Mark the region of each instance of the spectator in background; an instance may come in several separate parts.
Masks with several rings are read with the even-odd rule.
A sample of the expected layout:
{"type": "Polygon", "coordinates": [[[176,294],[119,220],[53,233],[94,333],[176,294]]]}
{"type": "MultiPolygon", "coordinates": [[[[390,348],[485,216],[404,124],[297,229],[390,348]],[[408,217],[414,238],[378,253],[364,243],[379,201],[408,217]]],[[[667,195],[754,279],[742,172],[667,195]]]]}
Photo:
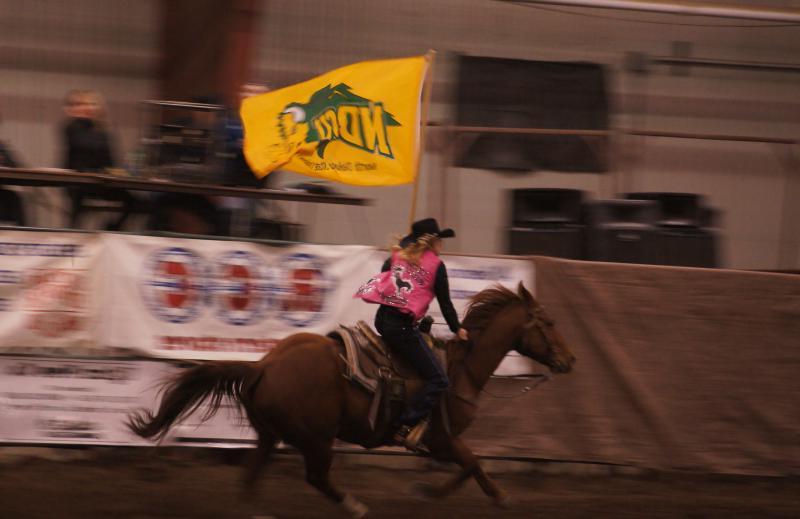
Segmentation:
{"type": "MultiPolygon", "coordinates": [[[[149,230],[208,235],[224,235],[233,234],[243,236],[250,235],[256,212],[256,201],[252,199],[232,197],[208,197],[201,195],[169,193],[157,196],[147,226],[149,230]]],[[[191,112],[191,116],[185,120],[174,121],[177,125],[212,130],[216,144],[215,150],[222,153],[222,176],[213,178],[224,185],[254,188],[266,187],[265,180],[257,178],[249,168],[243,153],[243,127],[239,115],[239,108],[243,99],[269,91],[267,87],[254,84],[245,84],[240,88],[237,106],[226,108],[224,113],[198,110],[191,112]]],[[[215,95],[204,95],[191,100],[196,103],[210,105],[220,105],[222,97],[215,95]]]]}
{"type": "MultiPolygon", "coordinates": [[[[12,168],[16,168],[20,167],[20,166],[15,156],[10,149],[5,143],[4,141],[0,140],[0,167],[12,168]]],[[[0,114],[0,123],[2,123],[2,117],[0,114]]]]}
{"type": "MultiPolygon", "coordinates": [[[[16,192],[5,188],[0,183],[0,224],[9,223],[22,226],[26,224],[21,198],[16,192]]],[[[15,156],[7,145],[0,139],[0,168],[16,168],[21,167],[15,156]]],[[[0,123],[2,121],[0,116],[0,123]]]]}
{"type": "Polygon", "coordinates": [[[239,113],[243,101],[247,98],[265,93],[269,91],[268,87],[261,85],[248,83],[241,86],[237,106],[227,111],[224,124],[225,176],[225,184],[229,185],[247,187],[267,187],[267,180],[269,176],[260,179],[255,176],[246,161],[243,151],[243,144],[244,134],[243,125],[239,113]]]}
{"type": "Polygon", "coordinates": [[[207,196],[177,193],[165,193],[157,196],[146,227],[151,231],[180,233],[198,235],[224,235],[225,231],[220,221],[217,207],[207,196]]]}
{"type": "MultiPolygon", "coordinates": [[[[159,193],[153,197],[152,207],[146,226],[149,231],[168,232],[201,235],[226,235],[225,225],[216,197],[199,194],[179,193],[159,193]]],[[[221,138],[222,119],[220,110],[203,110],[195,109],[187,112],[169,122],[180,130],[190,129],[198,130],[204,138],[214,139],[217,144],[221,138]]],[[[173,152],[175,158],[166,164],[167,168],[178,168],[190,165],[195,172],[199,169],[214,178],[217,183],[221,182],[218,169],[209,170],[215,162],[211,161],[212,157],[206,155],[208,149],[194,147],[190,149],[180,148],[177,153],[173,152]],[[183,164],[187,158],[191,161],[183,164]]],[[[210,95],[192,98],[192,103],[221,106],[218,97],[210,95]]],[[[219,146],[215,146],[214,153],[218,150],[219,146]]]]}
{"type": "MultiPolygon", "coordinates": [[[[105,172],[116,165],[112,150],[111,139],[107,126],[105,105],[101,95],[93,91],[72,90],[66,96],[64,110],[67,117],[63,129],[64,159],[62,167],[82,172],[105,172]]],[[[75,186],[68,189],[72,204],[70,220],[70,227],[77,228],[84,208],[83,203],[86,198],[94,198],[122,202],[122,207],[118,217],[105,226],[106,230],[119,230],[135,208],[135,199],[128,191],[101,186],[75,186]]]]}
{"type": "MultiPolygon", "coordinates": [[[[267,188],[275,176],[270,175],[259,179],[251,170],[245,158],[243,149],[244,129],[239,112],[242,103],[245,99],[268,92],[269,88],[263,85],[251,83],[244,83],[239,90],[236,106],[228,108],[225,113],[222,131],[224,166],[224,175],[223,184],[231,186],[253,188],[267,188]]],[[[236,235],[252,236],[255,231],[254,226],[259,210],[259,206],[263,209],[274,208],[268,201],[249,198],[242,198],[226,197],[221,200],[221,205],[226,209],[230,222],[230,230],[236,235]]]]}

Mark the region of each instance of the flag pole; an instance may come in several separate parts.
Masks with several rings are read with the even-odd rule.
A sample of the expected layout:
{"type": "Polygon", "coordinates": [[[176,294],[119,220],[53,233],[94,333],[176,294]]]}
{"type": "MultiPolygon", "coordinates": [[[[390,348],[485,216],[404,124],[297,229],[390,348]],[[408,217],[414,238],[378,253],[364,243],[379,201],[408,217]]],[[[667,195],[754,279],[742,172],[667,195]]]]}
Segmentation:
{"type": "Polygon", "coordinates": [[[429,108],[433,83],[433,74],[436,51],[430,48],[426,55],[428,66],[425,77],[421,115],[418,153],[416,163],[416,172],[413,185],[412,195],[409,219],[409,226],[414,222],[417,202],[418,188],[419,180],[421,173],[421,165],[426,143],[426,139],[429,108]]]}

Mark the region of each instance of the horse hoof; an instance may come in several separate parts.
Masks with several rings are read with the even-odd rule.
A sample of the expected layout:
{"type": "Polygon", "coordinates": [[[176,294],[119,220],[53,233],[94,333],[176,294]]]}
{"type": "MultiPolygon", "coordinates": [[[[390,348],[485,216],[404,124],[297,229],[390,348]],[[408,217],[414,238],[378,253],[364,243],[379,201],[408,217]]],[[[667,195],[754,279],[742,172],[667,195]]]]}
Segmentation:
{"type": "Polygon", "coordinates": [[[426,481],[416,481],[412,483],[410,489],[410,493],[415,497],[420,499],[429,500],[438,497],[435,486],[431,483],[426,481]]]}
{"type": "Polygon", "coordinates": [[[502,509],[509,509],[514,504],[511,498],[507,493],[503,493],[493,499],[493,504],[498,507],[502,509]]]}
{"type": "Polygon", "coordinates": [[[347,494],[341,504],[346,512],[352,517],[358,519],[362,518],[367,516],[369,509],[367,506],[356,499],[351,495],[347,494]]]}

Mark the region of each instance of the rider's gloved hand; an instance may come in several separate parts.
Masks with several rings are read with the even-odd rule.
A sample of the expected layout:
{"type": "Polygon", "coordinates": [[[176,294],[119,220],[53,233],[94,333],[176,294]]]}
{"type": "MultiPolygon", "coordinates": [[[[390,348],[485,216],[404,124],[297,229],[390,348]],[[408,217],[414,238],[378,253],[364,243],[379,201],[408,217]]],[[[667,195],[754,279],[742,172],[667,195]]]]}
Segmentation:
{"type": "Polygon", "coordinates": [[[433,317],[427,315],[421,319],[419,325],[419,330],[423,333],[430,334],[432,325],[434,321],[433,317]]]}

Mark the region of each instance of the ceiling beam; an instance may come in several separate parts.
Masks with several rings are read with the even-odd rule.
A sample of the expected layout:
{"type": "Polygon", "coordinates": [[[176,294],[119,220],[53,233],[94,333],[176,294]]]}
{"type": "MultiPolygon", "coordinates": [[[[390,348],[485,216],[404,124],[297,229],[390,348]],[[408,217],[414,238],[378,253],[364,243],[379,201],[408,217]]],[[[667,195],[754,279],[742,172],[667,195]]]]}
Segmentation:
{"type": "Polygon", "coordinates": [[[708,4],[667,1],[607,0],[500,0],[515,4],[531,4],[554,5],[589,8],[597,8],[640,11],[676,15],[700,16],[741,19],[788,23],[800,23],[800,9],[789,9],[761,8],[741,6],[734,7],[729,5],[719,4],[708,4]]]}

